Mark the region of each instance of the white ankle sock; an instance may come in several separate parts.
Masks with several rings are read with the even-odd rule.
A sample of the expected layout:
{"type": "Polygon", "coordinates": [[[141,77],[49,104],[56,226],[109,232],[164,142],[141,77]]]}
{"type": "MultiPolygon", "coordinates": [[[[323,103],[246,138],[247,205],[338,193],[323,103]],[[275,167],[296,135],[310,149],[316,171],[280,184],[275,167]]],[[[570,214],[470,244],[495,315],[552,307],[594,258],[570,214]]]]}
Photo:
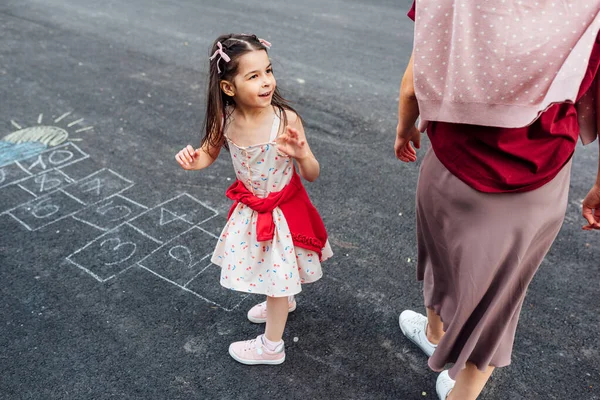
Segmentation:
{"type": "Polygon", "coordinates": [[[266,348],[270,351],[275,351],[282,343],[283,345],[283,340],[278,341],[280,342],[275,342],[268,340],[264,334],[262,336],[263,345],[264,344],[266,348]]]}

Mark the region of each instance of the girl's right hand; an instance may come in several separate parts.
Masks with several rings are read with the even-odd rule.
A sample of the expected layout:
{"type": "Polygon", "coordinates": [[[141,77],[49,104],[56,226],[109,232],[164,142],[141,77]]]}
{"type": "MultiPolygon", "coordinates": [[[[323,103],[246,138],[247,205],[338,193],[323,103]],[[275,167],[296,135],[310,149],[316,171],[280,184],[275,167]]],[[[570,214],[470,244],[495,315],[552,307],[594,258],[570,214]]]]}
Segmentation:
{"type": "Polygon", "coordinates": [[[417,154],[415,148],[420,149],[421,133],[414,125],[407,131],[403,131],[398,123],[396,138],[394,146],[396,157],[403,162],[415,162],[417,159],[417,154]]]}
{"type": "Polygon", "coordinates": [[[202,150],[199,148],[195,150],[191,145],[187,145],[187,146],[177,153],[175,158],[183,169],[188,170],[194,170],[199,169],[200,165],[201,159],[200,155],[202,150]]]}
{"type": "Polygon", "coordinates": [[[585,230],[600,230],[600,185],[596,184],[589,192],[583,202],[582,211],[583,217],[587,220],[588,224],[582,228],[585,230]]]}

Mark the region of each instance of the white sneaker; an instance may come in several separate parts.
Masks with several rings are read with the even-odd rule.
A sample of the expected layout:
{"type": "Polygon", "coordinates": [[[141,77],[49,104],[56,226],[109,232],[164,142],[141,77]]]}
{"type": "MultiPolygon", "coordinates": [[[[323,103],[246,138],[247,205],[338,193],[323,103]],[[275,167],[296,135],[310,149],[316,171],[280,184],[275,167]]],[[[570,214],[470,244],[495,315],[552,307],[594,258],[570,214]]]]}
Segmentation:
{"type": "Polygon", "coordinates": [[[402,331],[405,336],[419,347],[429,357],[433,354],[437,346],[431,343],[426,336],[427,318],[423,315],[410,310],[404,310],[399,317],[399,324],[402,331]]]}
{"type": "Polygon", "coordinates": [[[436,383],[436,391],[440,400],[446,400],[448,395],[455,385],[455,381],[450,378],[447,370],[441,373],[438,377],[436,383]]]}

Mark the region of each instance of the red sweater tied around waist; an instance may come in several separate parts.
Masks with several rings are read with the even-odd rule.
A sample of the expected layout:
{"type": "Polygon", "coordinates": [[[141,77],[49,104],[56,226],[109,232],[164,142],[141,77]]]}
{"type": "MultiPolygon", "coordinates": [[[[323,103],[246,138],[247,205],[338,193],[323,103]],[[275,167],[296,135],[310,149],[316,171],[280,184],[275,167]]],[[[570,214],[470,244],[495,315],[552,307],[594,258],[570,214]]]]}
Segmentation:
{"type": "Polygon", "coordinates": [[[271,241],[274,235],[275,225],[273,219],[273,211],[277,206],[283,212],[291,233],[294,245],[317,253],[322,260],[322,250],[327,240],[327,233],[322,220],[318,212],[311,202],[298,174],[294,171],[291,181],[280,192],[272,192],[265,198],[260,198],[251,193],[239,179],[228,188],[226,193],[227,197],[234,201],[228,215],[230,217],[239,203],[242,203],[258,213],[256,230],[258,241],[271,241]]]}

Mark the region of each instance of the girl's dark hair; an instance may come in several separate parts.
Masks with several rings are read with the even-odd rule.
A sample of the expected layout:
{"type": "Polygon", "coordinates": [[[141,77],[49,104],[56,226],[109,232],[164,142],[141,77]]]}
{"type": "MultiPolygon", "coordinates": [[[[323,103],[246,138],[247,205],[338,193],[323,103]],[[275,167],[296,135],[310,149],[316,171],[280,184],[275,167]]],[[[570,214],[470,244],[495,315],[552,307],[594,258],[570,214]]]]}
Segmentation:
{"type": "MultiPolygon", "coordinates": [[[[228,144],[224,137],[224,124],[235,106],[233,98],[225,94],[220,87],[220,80],[227,80],[232,81],[238,71],[239,58],[243,55],[252,51],[267,51],[267,47],[263,45],[256,35],[236,34],[228,34],[217,37],[210,50],[211,57],[217,50],[220,42],[223,52],[231,59],[227,63],[219,55],[210,61],[208,90],[207,94],[206,111],[203,129],[205,133],[200,146],[207,144],[212,147],[223,146],[228,149],[228,144]],[[227,114],[228,106],[231,111],[227,114]]],[[[278,108],[283,117],[284,127],[287,126],[287,116],[284,110],[290,110],[297,114],[285,98],[284,100],[276,87],[272,99],[272,106],[278,108]]]]}

